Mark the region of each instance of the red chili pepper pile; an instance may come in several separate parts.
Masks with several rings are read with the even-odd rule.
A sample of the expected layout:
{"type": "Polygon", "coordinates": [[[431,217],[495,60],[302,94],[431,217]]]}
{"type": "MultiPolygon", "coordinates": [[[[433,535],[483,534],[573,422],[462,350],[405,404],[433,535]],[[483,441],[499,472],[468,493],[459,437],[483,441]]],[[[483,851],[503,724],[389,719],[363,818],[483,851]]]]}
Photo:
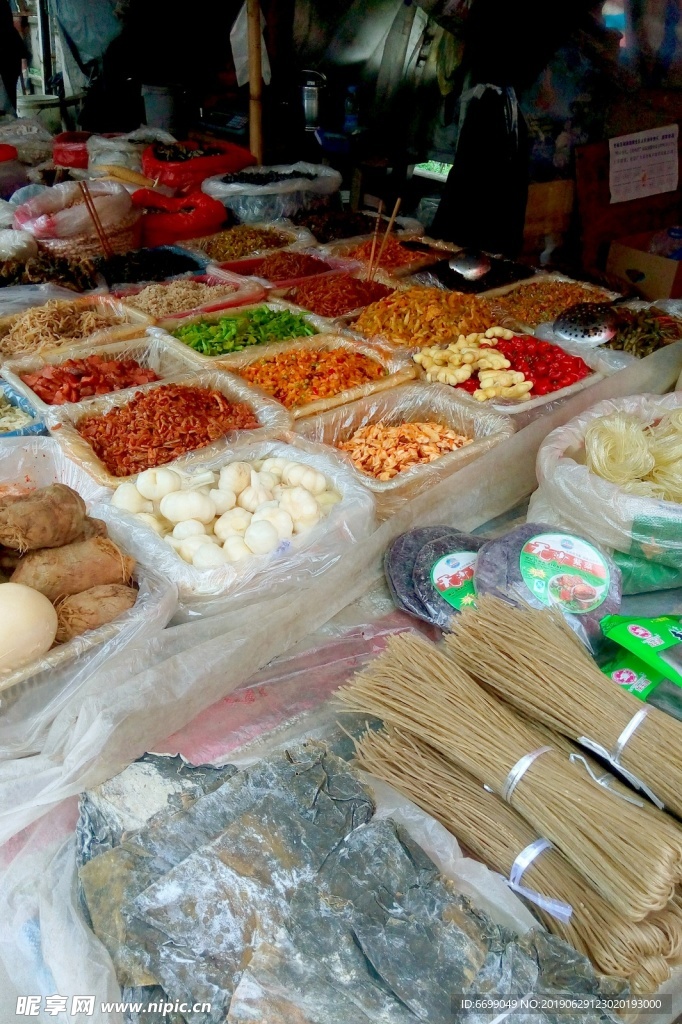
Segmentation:
{"type": "Polygon", "coordinates": [[[38,372],[21,374],[21,380],[49,405],[60,405],[71,402],[79,402],[83,399],[153,382],[160,379],[153,370],[143,367],[133,359],[121,360],[107,359],[99,355],[92,355],[82,359],[70,359],[58,366],[46,365],[38,372]]]}
{"type": "MultiPolygon", "coordinates": [[[[509,360],[511,370],[523,372],[525,379],[533,381],[533,388],[530,394],[531,398],[546,395],[576,383],[594,372],[580,357],[570,355],[557,346],[537,339],[529,335],[516,335],[510,340],[501,339],[497,341],[496,349],[509,360]]],[[[472,394],[481,386],[475,376],[458,386],[472,394]]]]}
{"type": "Polygon", "coordinates": [[[277,252],[263,259],[257,271],[258,275],[273,282],[292,280],[316,274],[321,274],[330,269],[329,265],[322,260],[303,253],[287,252],[277,252]]]}
{"type": "Polygon", "coordinates": [[[321,316],[337,317],[368,305],[391,294],[393,289],[374,281],[370,282],[354,278],[349,274],[340,274],[305,283],[297,287],[291,295],[291,301],[321,316]]]}
{"type": "Polygon", "coordinates": [[[138,392],[126,405],[111,409],[106,415],[85,417],[78,422],[77,429],[81,436],[90,443],[96,454],[112,475],[119,477],[131,475],[152,467],[163,465],[189,452],[203,447],[234,430],[256,428],[259,424],[249,404],[231,402],[220,392],[206,388],[168,384],[144,393],[138,392]]]}

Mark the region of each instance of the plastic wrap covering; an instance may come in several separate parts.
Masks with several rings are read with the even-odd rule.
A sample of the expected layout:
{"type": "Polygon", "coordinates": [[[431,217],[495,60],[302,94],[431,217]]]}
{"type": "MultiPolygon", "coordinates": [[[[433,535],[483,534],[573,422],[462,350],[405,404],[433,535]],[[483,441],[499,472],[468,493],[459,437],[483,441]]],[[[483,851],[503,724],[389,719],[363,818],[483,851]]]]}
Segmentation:
{"type": "MultiPolygon", "coordinates": [[[[350,337],[325,332],[309,338],[270,344],[266,346],[252,348],[228,357],[218,357],[218,361],[228,370],[237,373],[254,363],[275,357],[279,354],[293,352],[345,351],[365,355],[383,366],[385,373],[384,377],[309,403],[295,406],[290,410],[295,419],[316,415],[360,399],[381,393],[412,380],[416,375],[414,364],[401,353],[390,353],[356,341],[350,337]]],[[[310,315],[311,322],[321,319],[310,315]]]]}
{"type": "MultiPolygon", "coordinates": [[[[374,526],[374,504],[371,496],[355,479],[344,463],[325,448],[293,438],[294,446],[274,440],[251,445],[224,446],[206,459],[198,452],[190,468],[192,472],[218,471],[230,462],[282,457],[311,466],[323,474],[343,497],[316,526],[306,532],[281,541],[279,546],[272,554],[256,556],[235,564],[202,571],[186,562],[159,536],[132,516],[125,515],[128,526],[126,544],[131,554],[148,564],[152,564],[177,587],[180,597],[180,616],[216,613],[227,610],[235,600],[245,603],[289,593],[307,586],[339,560],[351,544],[367,537],[374,526]]],[[[122,514],[112,508],[114,519],[122,514]]]]}
{"type": "MultiPolygon", "coordinates": [[[[141,312],[128,307],[108,295],[100,295],[96,294],[85,297],[76,296],[73,292],[46,286],[43,295],[42,305],[55,297],[54,292],[64,291],[65,304],[83,312],[90,310],[112,318],[112,323],[94,332],[85,339],[89,344],[103,344],[141,336],[152,323],[152,318],[141,312]]],[[[5,337],[25,310],[21,312],[0,316],[0,339],[5,337]]],[[[26,349],[18,351],[14,355],[32,354],[39,347],[35,342],[32,350],[29,344],[26,349]]],[[[45,351],[60,348],[56,341],[55,344],[39,346],[45,351]]],[[[4,293],[0,293],[0,311],[4,312],[4,293]]],[[[16,293],[24,289],[31,286],[17,286],[16,293]]]]}
{"type": "MultiPolygon", "coordinates": [[[[29,232],[47,249],[54,254],[79,258],[96,256],[102,252],[101,243],[77,182],[68,182],[52,187],[17,208],[13,227],[29,232]]],[[[128,191],[121,184],[107,181],[92,181],[89,186],[91,196],[113,252],[124,252],[136,247],[139,236],[139,211],[134,208],[128,191]]]]}
{"type": "MultiPolygon", "coordinates": [[[[83,813],[76,836],[78,801],[67,800],[9,847],[0,851],[0,999],[0,1017],[10,1020],[16,1009],[17,996],[29,992],[49,996],[57,992],[68,996],[69,1007],[73,994],[90,993],[95,999],[97,1024],[119,1024],[120,1017],[99,1015],[99,1002],[126,999],[131,990],[121,992],[109,954],[87,924],[78,892],[78,867],[83,858],[83,813]]],[[[107,849],[119,844],[121,829],[142,829],[153,814],[189,806],[222,782],[229,781],[232,767],[217,771],[202,767],[194,769],[171,759],[149,757],[131,766],[125,773],[84,797],[82,811],[98,810],[96,822],[105,836],[93,851],[85,850],[86,856],[104,855],[107,849]],[[139,790],[136,778],[154,798],[137,801],[131,816],[123,798],[139,790]]],[[[519,899],[513,895],[503,879],[478,862],[463,856],[455,838],[419,808],[381,782],[362,775],[374,798],[376,824],[389,818],[407,832],[457,888],[485,910],[496,924],[522,935],[536,924],[519,899]]],[[[142,1002],[150,998],[161,989],[142,989],[142,1002]]],[[[270,1020],[258,1010],[254,1019],[270,1020]]]]}
{"type": "MultiPolygon", "coordinates": [[[[46,729],[65,701],[78,691],[108,660],[124,650],[130,643],[152,636],[166,625],[176,608],[177,594],[174,586],[138,560],[134,576],[140,589],[135,606],[115,620],[55,648],[36,662],[12,672],[3,672],[0,677],[0,760],[13,756],[18,750],[31,751],[38,732],[46,729]]],[[[50,439],[37,438],[29,440],[22,438],[3,442],[0,457],[0,482],[38,488],[57,482],[70,486],[83,497],[92,516],[99,519],[105,507],[97,503],[105,494],[81,469],[64,458],[57,445],[50,439]]],[[[107,522],[110,538],[127,553],[126,524],[122,516],[107,514],[107,522]]]]}
{"type": "MultiPolygon", "coordinates": [[[[187,372],[199,365],[191,351],[181,352],[169,343],[160,331],[144,337],[102,345],[83,344],[40,355],[7,362],[2,366],[2,376],[9,382],[16,393],[22,396],[29,405],[43,413],[57,407],[42,400],[22,379],[23,375],[35,373],[48,366],[59,366],[69,360],[83,359],[93,355],[112,360],[135,360],[140,366],[153,370],[163,381],[187,372]]],[[[80,402],[67,404],[77,411],[87,399],[80,402]]]]}
{"type": "MultiPolygon", "coordinates": [[[[108,472],[89,444],[75,429],[79,419],[85,416],[103,416],[112,409],[126,405],[135,393],[148,391],[170,383],[219,391],[231,402],[245,402],[251,407],[259,422],[258,428],[233,432],[232,438],[242,443],[275,437],[291,427],[291,418],[281,405],[261,394],[234,375],[208,370],[201,370],[195,373],[176,375],[162,382],[104,396],[83,403],[78,407],[54,408],[46,416],[46,422],[66,456],[81,466],[103,486],[113,489],[129,477],[117,477],[108,472]]],[[[191,464],[200,450],[202,459],[221,451],[230,435],[167,464],[181,467],[191,464]]]]}
{"type": "Polygon", "coordinates": [[[153,141],[169,144],[175,141],[172,135],[162,130],[145,126],[126,134],[110,136],[93,135],[86,141],[89,160],[89,170],[94,171],[103,166],[118,166],[140,173],[142,165],[142,153],[153,141]]]}
{"type": "Polygon", "coordinates": [[[50,301],[58,299],[72,301],[77,295],[70,289],[52,284],[36,284],[34,285],[13,285],[0,289],[0,322],[4,318],[36,306],[40,306],[50,301]]]}
{"type": "Polygon", "coordinates": [[[0,230],[0,260],[24,260],[36,255],[38,251],[37,243],[31,234],[25,231],[9,230],[0,230]]]}
{"type": "MultiPolygon", "coordinates": [[[[95,234],[95,229],[78,184],[73,181],[51,187],[17,208],[14,219],[15,227],[28,232],[38,239],[71,238],[81,235],[95,234]]],[[[107,232],[117,227],[133,213],[132,202],[128,193],[122,185],[104,181],[90,183],[90,191],[103,228],[107,232]]]]}
{"type": "Polygon", "coordinates": [[[48,433],[45,425],[38,417],[32,403],[21,393],[7,381],[0,381],[0,391],[7,401],[32,417],[32,422],[21,428],[4,433],[0,432],[0,441],[4,441],[9,438],[45,435],[48,433]]]}
{"type": "Polygon", "coordinates": [[[329,167],[301,161],[290,165],[277,165],[262,169],[288,174],[298,172],[315,176],[311,178],[292,178],[279,182],[263,185],[258,184],[257,170],[253,172],[254,183],[225,183],[220,176],[208,178],[202,184],[203,191],[222,202],[241,222],[250,223],[289,217],[339,190],[342,179],[338,172],[329,167]]]}
{"type": "Polygon", "coordinates": [[[375,495],[379,518],[384,519],[396,513],[406,502],[439,483],[513,434],[515,429],[509,418],[467,397],[454,394],[452,389],[444,385],[412,383],[364,399],[298,423],[297,432],[308,439],[336,447],[341,442],[347,440],[358,428],[372,424],[396,425],[406,422],[436,422],[474,439],[473,443],[443,456],[431,463],[408,468],[389,481],[381,481],[354,468],[352,461],[348,460],[357,479],[375,495]]]}
{"type": "Polygon", "coordinates": [[[590,472],[583,463],[585,430],[596,420],[615,412],[623,412],[636,416],[645,425],[682,406],[682,392],[665,395],[638,395],[601,402],[547,436],[539,452],[537,462],[538,489],[531,499],[529,518],[563,526],[597,542],[611,551],[623,574],[623,592],[628,594],[678,587],[682,584],[682,505],[637,496],[590,472]]]}
{"type": "Polygon", "coordinates": [[[0,125],[0,144],[14,146],[17,150],[19,160],[28,165],[36,165],[51,159],[53,146],[53,137],[39,119],[20,118],[15,120],[9,120],[0,125]]]}

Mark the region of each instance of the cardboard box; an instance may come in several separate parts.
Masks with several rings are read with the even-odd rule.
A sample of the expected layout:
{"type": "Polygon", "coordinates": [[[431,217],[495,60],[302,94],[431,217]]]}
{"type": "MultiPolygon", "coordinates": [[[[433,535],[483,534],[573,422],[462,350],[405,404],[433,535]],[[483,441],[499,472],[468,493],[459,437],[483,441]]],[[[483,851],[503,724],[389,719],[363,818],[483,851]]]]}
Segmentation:
{"type": "Polygon", "coordinates": [[[606,267],[607,275],[629,287],[636,289],[645,299],[682,298],[682,262],[653,254],[647,251],[650,242],[655,232],[645,232],[611,242],[606,267]]]}

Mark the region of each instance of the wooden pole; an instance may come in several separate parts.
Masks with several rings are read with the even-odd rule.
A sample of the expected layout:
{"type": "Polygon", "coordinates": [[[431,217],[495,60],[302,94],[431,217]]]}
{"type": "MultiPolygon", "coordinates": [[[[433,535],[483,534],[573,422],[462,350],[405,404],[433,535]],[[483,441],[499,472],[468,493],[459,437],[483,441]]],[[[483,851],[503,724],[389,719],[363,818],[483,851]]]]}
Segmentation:
{"type": "Polygon", "coordinates": [[[262,107],[262,66],[261,43],[261,13],[259,0],[247,0],[248,37],[249,75],[250,101],[249,112],[250,149],[258,164],[262,164],[263,160],[262,107]]]}

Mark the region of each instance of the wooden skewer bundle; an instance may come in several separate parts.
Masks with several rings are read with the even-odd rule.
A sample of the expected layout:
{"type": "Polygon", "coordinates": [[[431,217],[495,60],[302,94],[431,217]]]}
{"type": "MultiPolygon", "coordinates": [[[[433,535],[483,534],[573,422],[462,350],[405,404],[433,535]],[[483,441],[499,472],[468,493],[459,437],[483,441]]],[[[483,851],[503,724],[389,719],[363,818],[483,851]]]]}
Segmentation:
{"type": "Polygon", "coordinates": [[[557,609],[518,608],[487,594],[478,600],[476,609],[466,610],[453,621],[453,633],[445,640],[447,652],[455,662],[528,716],[575,740],[585,737],[600,745],[609,753],[614,750],[622,733],[640,711],[646,708],[646,715],[624,745],[619,758],[620,764],[648,786],[667,808],[682,816],[682,724],[657,709],[647,705],[612,683],[601,673],[557,609]]]}
{"type": "Polygon", "coordinates": [[[651,912],[662,910],[671,898],[682,871],[682,832],[670,821],[670,827],[657,827],[646,812],[608,793],[562,753],[550,748],[535,759],[509,794],[509,777],[521,759],[546,746],[543,739],[430,643],[418,637],[403,635],[391,639],[384,653],[340,691],[340,700],[352,710],[375,715],[389,724],[412,732],[502,796],[506,797],[540,836],[547,837],[621,915],[630,921],[641,921],[651,912]]]}
{"type": "MultiPolygon", "coordinates": [[[[537,832],[511,807],[484,789],[478,781],[410,733],[390,728],[380,733],[369,731],[356,743],[356,756],[361,767],[399,789],[430,813],[462,841],[475,854],[508,877],[517,856],[539,838],[537,832]]],[[[559,920],[540,908],[536,908],[545,925],[591,959],[602,973],[627,979],[633,992],[643,995],[654,991],[670,976],[670,966],[665,958],[682,936],[682,920],[662,911],[660,923],[654,918],[635,925],[609,906],[557,849],[549,848],[534,859],[522,876],[521,885],[544,896],[568,903],[573,911],[568,922],[559,920]]]]}

